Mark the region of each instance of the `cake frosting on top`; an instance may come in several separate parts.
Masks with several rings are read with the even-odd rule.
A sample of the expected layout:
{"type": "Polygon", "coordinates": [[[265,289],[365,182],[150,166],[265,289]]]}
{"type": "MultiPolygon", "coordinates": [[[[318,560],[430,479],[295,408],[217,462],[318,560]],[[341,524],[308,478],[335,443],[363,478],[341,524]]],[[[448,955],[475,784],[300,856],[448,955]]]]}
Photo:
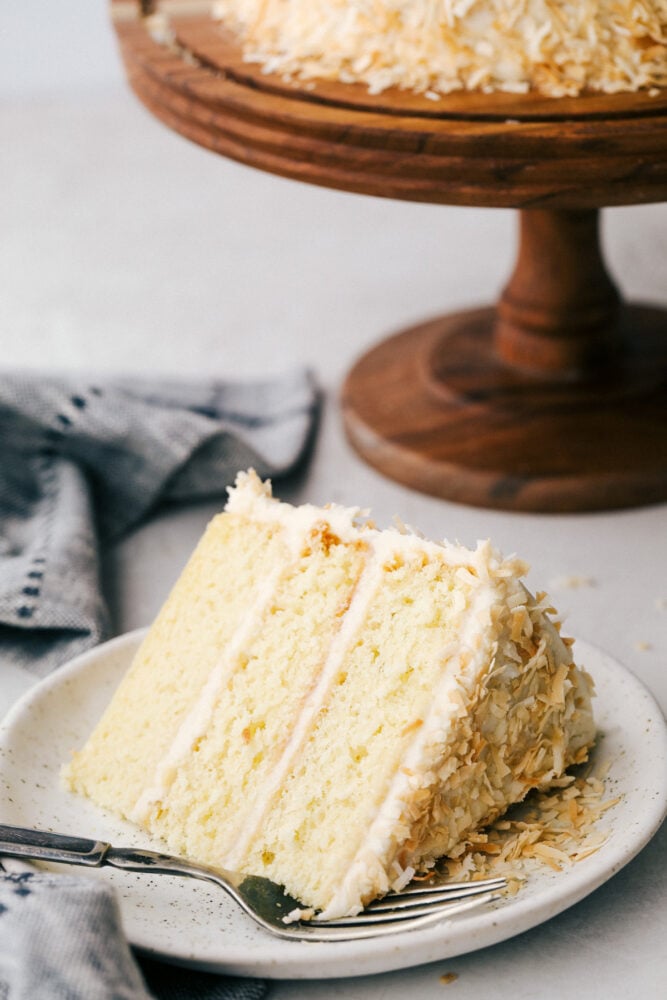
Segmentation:
{"type": "Polygon", "coordinates": [[[140,648],[131,667],[88,742],[64,769],[68,786],[165,840],[172,851],[214,866],[270,877],[303,903],[330,916],[349,914],[450,852],[534,788],[547,788],[571,763],[584,761],[594,737],[590,682],[551,620],[545,597],[533,599],[520,581],[526,567],[516,559],[503,560],[487,541],[471,550],[456,544],[431,542],[403,529],[379,530],[358,509],[289,505],[273,498],[269,486],[250,473],[240,475],[224,512],[212,521],[140,648]]]}
{"type": "Polygon", "coordinates": [[[241,34],[247,60],[261,62],[268,71],[291,75],[304,80],[323,79],[365,83],[375,93],[392,86],[436,96],[460,89],[519,92],[534,90],[550,96],[576,95],[588,90],[611,93],[667,86],[667,0],[217,0],[214,11],[233,29],[241,34]]]}

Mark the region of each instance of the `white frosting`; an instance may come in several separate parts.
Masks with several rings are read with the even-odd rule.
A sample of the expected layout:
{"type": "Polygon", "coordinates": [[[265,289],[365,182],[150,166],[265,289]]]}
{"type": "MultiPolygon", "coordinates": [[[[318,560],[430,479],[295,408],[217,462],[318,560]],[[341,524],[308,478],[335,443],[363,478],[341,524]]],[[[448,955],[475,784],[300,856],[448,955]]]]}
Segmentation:
{"type": "Polygon", "coordinates": [[[239,473],[234,486],[228,489],[229,498],[225,510],[231,513],[282,527],[287,537],[292,538],[292,545],[300,544],[319,524],[326,523],[342,541],[351,542],[357,540],[371,530],[364,522],[369,513],[358,507],[348,508],[333,504],[324,508],[306,504],[296,507],[272,497],[270,481],[262,482],[254,471],[245,473],[239,473]]]}
{"type": "Polygon", "coordinates": [[[516,559],[503,560],[487,540],[478,542],[476,549],[472,550],[444,539],[438,542],[424,538],[406,529],[399,532],[394,526],[381,531],[368,521],[369,510],[358,507],[346,507],[336,504],[319,507],[309,504],[296,507],[272,497],[270,482],[262,482],[254,471],[238,474],[234,487],[228,488],[229,498],[225,511],[273,524],[280,524],[294,547],[320,525],[328,525],[333,533],[345,542],[366,542],[380,560],[388,560],[398,553],[406,554],[422,552],[441,556],[444,549],[449,565],[470,569],[480,579],[489,579],[492,564],[494,576],[510,576],[523,575],[527,570],[526,564],[516,559]]]}

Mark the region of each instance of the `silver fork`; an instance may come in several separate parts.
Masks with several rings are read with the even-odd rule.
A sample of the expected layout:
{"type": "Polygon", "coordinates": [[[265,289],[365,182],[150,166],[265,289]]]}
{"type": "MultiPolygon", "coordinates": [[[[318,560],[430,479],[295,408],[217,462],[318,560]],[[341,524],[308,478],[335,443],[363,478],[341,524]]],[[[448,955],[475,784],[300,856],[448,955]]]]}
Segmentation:
{"type": "Polygon", "coordinates": [[[284,888],[266,878],[210,868],[171,855],[135,848],[116,848],[105,842],[0,824],[0,856],[79,865],[96,868],[107,865],[127,871],[191,877],[215,883],[234,899],[249,916],[270,933],[289,940],[340,941],[382,936],[425,927],[499,898],[499,891],[507,884],[504,878],[496,878],[473,882],[429,884],[414,882],[400,892],[387,895],[369,905],[359,915],[329,920],[319,920],[286,922],[285,918],[294,910],[303,909],[302,904],[285,892],[284,888]]]}

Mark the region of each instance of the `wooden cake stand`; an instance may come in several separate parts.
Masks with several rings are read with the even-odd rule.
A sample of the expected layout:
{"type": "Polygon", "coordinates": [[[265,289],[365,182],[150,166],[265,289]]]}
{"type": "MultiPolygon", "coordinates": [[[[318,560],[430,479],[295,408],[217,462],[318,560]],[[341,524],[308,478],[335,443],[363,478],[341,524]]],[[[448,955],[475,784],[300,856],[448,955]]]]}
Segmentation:
{"type": "Polygon", "coordinates": [[[143,103],[162,121],[189,139],[232,159],[294,179],[372,195],[445,204],[519,208],[520,244],[515,270],[497,305],[442,317],[393,335],[363,356],[349,373],[341,395],[347,437],[361,456],[384,474],[424,492],[463,502],[505,509],[555,512],[606,509],[667,499],[667,309],[625,304],[604,266],[598,229],[600,207],[667,201],[667,92],[557,99],[536,96],[456,94],[436,100],[395,91],[372,97],[359,85],[291,83],[244,62],[234,37],[211,18],[208,3],[182,1],[160,5],[157,17],[143,17],[136,2],[115,0],[112,11],[130,84],[143,103]]]}

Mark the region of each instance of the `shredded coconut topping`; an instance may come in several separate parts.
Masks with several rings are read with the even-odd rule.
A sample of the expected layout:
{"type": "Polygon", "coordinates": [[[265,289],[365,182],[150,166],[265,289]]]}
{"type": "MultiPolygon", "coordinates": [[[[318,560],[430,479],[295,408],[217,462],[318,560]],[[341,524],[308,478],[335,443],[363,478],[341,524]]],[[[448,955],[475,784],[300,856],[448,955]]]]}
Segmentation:
{"type": "Polygon", "coordinates": [[[573,96],[589,90],[610,93],[667,87],[667,0],[216,0],[213,13],[241,35],[247,61],[261,63],[265,70],[304,80],[322,79],[365,83],[373,94],[394,87],[435,96],[457,90],[524,92],[532,89],[552,97],[573,96]]]}
{"type": "Polygon", "coordinates": [[[608,834],[598,826],[605,813],[620,802],[620,797],[605,798],[604,772],[600,771],[597,775],[582,773],[564,776],[554,782],[548,791],[531,793],[524,803],[513,807],[485,830],[472,835],[453,852],[454,856],[445,859],[437,866],[452,880],[476,879],[504,875],[508,880],[508,894],[514,895],[536,867],[546,866],[555,871],[566,869],[597,852],[607,840],[608,834]]]}

